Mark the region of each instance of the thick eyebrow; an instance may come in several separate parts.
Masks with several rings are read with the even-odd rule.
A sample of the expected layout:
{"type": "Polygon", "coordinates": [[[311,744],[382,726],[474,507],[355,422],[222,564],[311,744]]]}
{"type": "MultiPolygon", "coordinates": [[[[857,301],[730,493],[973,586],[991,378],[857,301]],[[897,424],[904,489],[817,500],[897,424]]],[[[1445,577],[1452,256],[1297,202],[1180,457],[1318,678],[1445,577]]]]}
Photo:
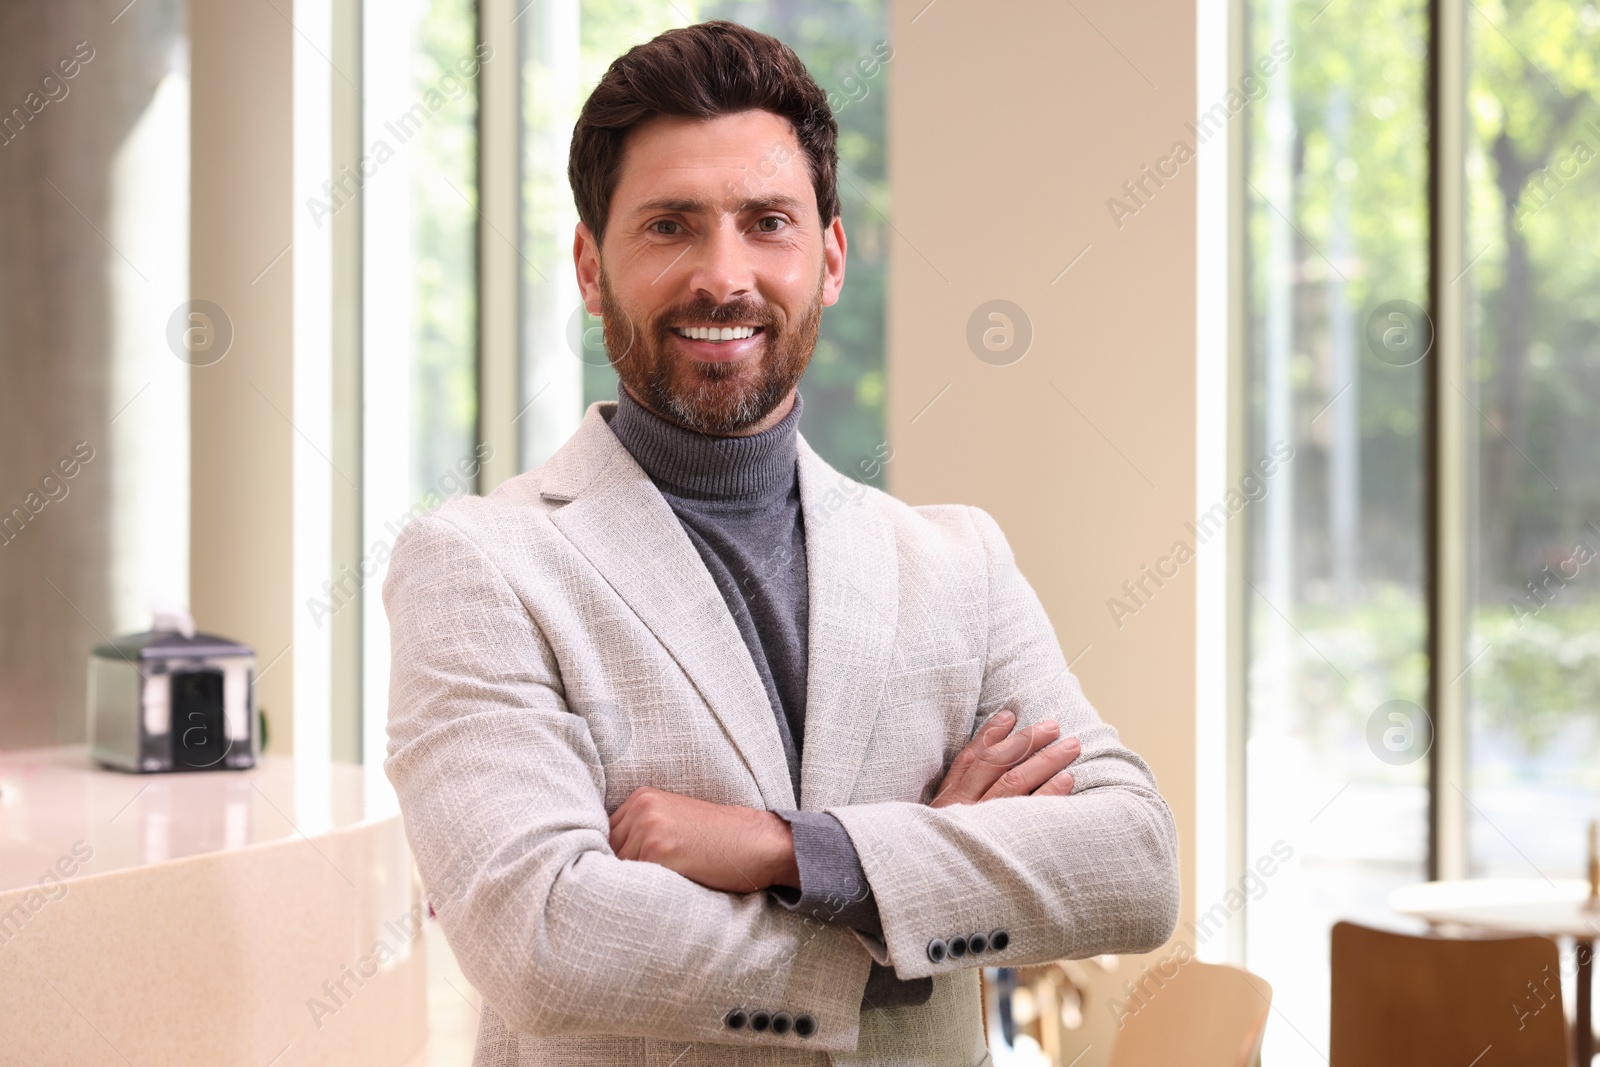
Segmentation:
{"type": "MultiPolygon", "coordinates": [[[[665,212],[683,214],[706,214],[713,210],[709,202],[691,198],[678,198],[666,197],[646,201],[637,208],[639,213],[665,212]]],[[[799,214],[804,205],[798,199],[783,195],[771,195],[744,199],[736,206],[739,214],[765,210],[782,210],[792,214],[799,214]]]]}

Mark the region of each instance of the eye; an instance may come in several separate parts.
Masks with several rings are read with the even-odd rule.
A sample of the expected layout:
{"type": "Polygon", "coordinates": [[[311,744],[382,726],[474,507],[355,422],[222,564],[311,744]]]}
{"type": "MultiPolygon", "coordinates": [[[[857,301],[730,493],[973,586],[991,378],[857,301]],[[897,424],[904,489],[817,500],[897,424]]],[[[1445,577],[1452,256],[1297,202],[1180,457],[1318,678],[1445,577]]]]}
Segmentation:
{"type": "Polygon", "coordinates": [[[677,235],[680,231],[679,225],[676,221],[667,219],[653,221],[649,226],[650,231],[659,235],[668,236],[677,235]]]}
{"type": "Polygon", "coordinates": [[[756,224],[757,231],[763,233],[777,233],[788,223],[781,216],[769,215],[758,220],[756,224]]]}

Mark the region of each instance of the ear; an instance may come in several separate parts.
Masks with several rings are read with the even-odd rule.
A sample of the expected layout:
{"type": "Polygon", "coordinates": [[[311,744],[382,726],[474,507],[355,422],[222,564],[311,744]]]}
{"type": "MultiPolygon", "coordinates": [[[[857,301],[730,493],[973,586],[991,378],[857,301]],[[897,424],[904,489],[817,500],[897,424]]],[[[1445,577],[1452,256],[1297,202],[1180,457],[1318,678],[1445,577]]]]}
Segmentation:
{"type": "Polygon", "coordinates": [[[601,267],[599,244],[586,224],[580,222],[576,228],[573,253],[577,279],[585,307],[591,315],[598,317],[601,313],[600,271],[601,267]]]}
{"type": "Polygon", "coordinates": [[[836,216],[824,232],[824,248],[825,270],[822,293],[823,306],[832,306],[837,302],[845,278],[847,241],[841,217],[836,216]]]}

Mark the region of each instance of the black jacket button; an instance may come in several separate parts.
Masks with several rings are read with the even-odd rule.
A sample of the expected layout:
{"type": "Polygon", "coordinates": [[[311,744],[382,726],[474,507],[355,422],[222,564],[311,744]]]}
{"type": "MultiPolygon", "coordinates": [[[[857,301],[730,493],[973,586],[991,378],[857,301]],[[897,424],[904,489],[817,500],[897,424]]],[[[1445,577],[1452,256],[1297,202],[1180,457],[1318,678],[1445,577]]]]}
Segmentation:
{"type": "Polygon", "coordinates": [[[724,1020],[727,1027],[734,1030],[738,1030],[743,1028],[747,1021],[747,1014],[741,1009],[736,1008],[727,1013],[724,1020]]]}
{"type": "Polygon", "coordinates": [[[749,1020],[751,1029],[756,1032],[765,1032],[771,1023],[771,1016],[768,1012],[759,1010],[752,1013],[749,1020]]]}
{"type": "Polygon", "coordinates": [[[927,949],[927,953],[930,960],[935,963],[939,963],[943,962],[946,956],[947,948],[946,944],[942,939],[936,938],[929,942],[927,949]]]}
{"type": "Polygon", "coordinates": [[[958,936],[949,940],[947,944],[947,950],[950,957],[958,959],[965,956],[968,948],[967,938],[958,936]]]}
{"type": "Polygon", "coordinates": [[[986,935],[982,933],[976,933],[969,936],[967,940],[968,950],[974,955],[979,955],[986,951],[989,943],[986,935]]]}
{"type": "Polygon", "coordinates": [[[794,1030],[797,1035],[803,1038],[811,1036],[816,1032],[817,1024],[813,1016],[807,1013],[802,1013],[794,1019],[794,1030]]]}
{"type": "Polygon", "coordinates": [[[991,932],[989,936],[989,942],[991,949],[997,952],[1003,951],[1009,946],[1009,933],[1002,929],[991,932]]]}
{"type": "Polygon", "coordinates": [[[780,1036],[788,1033],[791,1028],[793,1020],[787,1013],[779,1012],[772,1017],[771,1024],[771,1028],[773,1033],[780,1036]]]}

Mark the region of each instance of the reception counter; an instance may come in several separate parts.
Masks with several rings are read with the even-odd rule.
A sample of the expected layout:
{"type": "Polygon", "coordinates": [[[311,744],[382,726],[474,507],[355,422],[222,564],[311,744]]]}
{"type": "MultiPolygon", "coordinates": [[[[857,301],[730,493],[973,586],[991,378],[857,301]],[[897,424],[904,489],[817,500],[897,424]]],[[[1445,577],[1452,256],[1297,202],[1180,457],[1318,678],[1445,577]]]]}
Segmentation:
{"type": "Polygon", "coordinates": [[[166,1067],[308,1067],[325,1064],[404,1065],[418,1055],[426,1039],[426,958],[421,897],[392,793],[380,769],[340,764],[303,766],[290,757],[267,757],[253,770],[134,775],[97,768],[80,745],[0,754],[0,1004],[0,1063],[162,1065],[166,1067]]]}

